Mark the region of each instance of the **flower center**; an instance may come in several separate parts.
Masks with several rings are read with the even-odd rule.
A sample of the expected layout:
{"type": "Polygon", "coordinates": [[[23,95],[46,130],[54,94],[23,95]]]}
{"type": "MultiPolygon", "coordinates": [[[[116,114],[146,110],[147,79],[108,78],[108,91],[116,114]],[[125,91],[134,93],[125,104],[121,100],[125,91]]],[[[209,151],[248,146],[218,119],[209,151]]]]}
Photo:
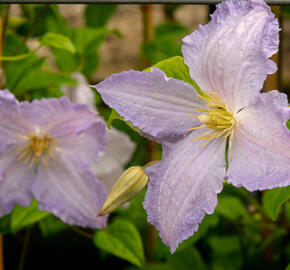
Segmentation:
{"type": "Polygon", "coordinates": [[[207,109],[194,109],[204,113],[200,115],[189,115],[192,117],[198,117],[202,125],[188,130],[192,130],[201,129],[207,127],[213,131],[207,131],[202,135],[192,140],[194,141],[200,139],[207,141],[200,147],[206,146],[212,139],[218,138],[222,136],[225,138],[229,137],[229,143],[230,161],[231,159],[231,146],[233,138],[233,134],[234,134],[233,130],[237,121],[236,122],[235,116],[229,109],[227,105],[220,97],[217,93],[210,93],[208,94],[204,94],[204,96],[198,95],[201,98],[206,101],[206,105],[207,109]]]}
{"type": "Polygon", "coordinates": [[[34,165],[38,165],[40,161],[42,162],[46,169],[47,168],[51,159],[55,159],[55,156],[52,150],[52,147],[56,145],[57,141],[53,138],[52,138],[47,134],[36,133],[38,134],[27,133],[29,134],[26,136],[20,136],[20,138],[28,142],[23,146],[18,148],[17,151],[19,154],[17,158],[17,161],[23,161],[24,165],[28,164],[28,168],[31,169],[34,165]]]}

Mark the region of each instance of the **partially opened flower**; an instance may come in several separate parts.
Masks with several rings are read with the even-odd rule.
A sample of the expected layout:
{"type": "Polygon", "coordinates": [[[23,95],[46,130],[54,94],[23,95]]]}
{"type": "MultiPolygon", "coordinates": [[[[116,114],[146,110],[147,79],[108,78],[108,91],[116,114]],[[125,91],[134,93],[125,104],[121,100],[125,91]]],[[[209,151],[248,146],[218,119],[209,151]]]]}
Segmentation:
{"type": "Polygon", "coordinates": [[[277,51],[279,41],[278,36],[279,26],[270,9],[263,1],[247,1],[234,0],[221,3],[211,18],[211,22],[184,38],[182,50],[185,61],[189,68],[191,78],[202,88],[199,95],[192,85],[166,76],[161,70],[154,68],[147,72],[129,71],[114,75],[97,85],[96,89],[100,92],[104,101],[126,119],[163,145],[163,160],[145,170],[150,178],[144,206],[148,214],[148,220],[157,227],[164,242],[174,251],[181,242],[197,231],[199,223],[207,212],[212,214],[217,203],[217,195],[222,189],[224,176],[228,176],[229,182],[236,186],[243,186],[251,191],[290,185],[290,134],[284,123],[290,116],[286,95],[278,92],[260,93],[266,75],[276,71],[276,65],[268,58],[277,51]],[[227,140],[229,144],[229,166],[226,172],[225,152],[227,140]]]}
{"type": "Polygon", "coordinates": [[[91,164],[97,160],[99,155],[104,152],[106,143],[105,132],[105,125],[103,121],[95,118],[95,113],[85,105],[73,104],[66,98],[36,100],[32,102],[18,102],[11,93],[3,89],[0,93],[0,114],[1,118],[0,127],[0,212],[1,216],[11,211],[16,203],[25,206],[29,205],[34,197],[38,200],[40,209],[52,212],[66,223],[94,228],[104,227],[106,223],[106,217],[95,218],[106,197],[105,185],[98,180],[90,168],[91,164]]]}
{"type": "MultiPolygon", "coordinates": [[[[127,134],[121,132],[113,128],[106,130],[106,135],[108,139],[108,143],[106,148],[104,152],[97,161],[92,164],[91,168],[96,174],[99,180],[101,180],[105,185],[107,192],[110,192],[112,188],[115,183],[119,178],[124,171],[124,167],[130,160],[135,149],[135,145],[130,139],[127,134]]],[[[87,104],[91,110],[97,111],[95,103],[95,94],[89,86],[88,82],[83,74],[78,72],[71,75],[77,82],[77,86],[63,86],[62,89],[64,93],[73,103],[87,104]]]]}

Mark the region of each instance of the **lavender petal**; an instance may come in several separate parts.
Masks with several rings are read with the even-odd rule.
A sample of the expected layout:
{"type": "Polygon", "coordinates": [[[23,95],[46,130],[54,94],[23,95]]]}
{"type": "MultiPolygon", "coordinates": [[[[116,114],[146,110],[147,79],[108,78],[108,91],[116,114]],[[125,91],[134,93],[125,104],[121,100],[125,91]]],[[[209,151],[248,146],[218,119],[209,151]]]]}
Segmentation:
{"type": "Polygon", "coordinates": [[[144,204],[144,207],[148,214],[148,221],[158,229],[163,242],[171,248],[171,252],[175,252],[177,245],[197,231],[198,225],[201,221],[206,213],[212,213],[217,203],[217,195],[222,189],[222,181],[225,174],[225,170],[226,166],[224,157],[225,149],[225,139],[218,139],[213,141],[203,148],[199,147],[205,142],[199,140],[195,142],[190,141],[195,137],[201,135],[202,131],[194,132],[175,144],[166,144],[163,148],[163,157],[162,161],[146,169],[146,173],[149,177],[149,184],[144,204]]]}
{"type": "Polygon", "coordinates": [[[141,129],[143,132],[152,136],[158,141],[167,140],[172,140],[178,137],[183,136],[189,132],[185,130],[191,128],[199,124],[199,119],[187,116],[194,113],[194,108],[204,108],[204,102],[196,96],[196,90],[190,85],[182,81],[171,78],[167,78],[164,72],[154,67],[151,71],[143,72],[134,71],[132,70],[113,75],[94,87],[101,93],[103,99],[110,107],[115,108],[120,115],[124,117],[126,121],[130,121],[134,125],[141,129]]]}
{"type": "Polygon", "coordinates": [[[225,1],[217,6],[217,9],[208,24],[199,28],[199,29],[183,39],[183,43],[182,52],[184,56],[185,62],[189,67],[191,76],[197,83],[203,91],[218,93],[221,97],[230,107],[235,112],[249,104],[260,90],[267,75],[276,72],[276,64],[267,58],[277,52],[279,41],[278,33],[279,29],[278,21],[274,17],[274,15],[264,1],[258,0],[246,1],[234,0],[232,1],[225,1]]]}
{"type": "Polygon", "coordinates": [[[259,94],[255,102],[250,107],[246,108],[239,113],[237,117],[240,122],[235,130],[232,151],[232,162],[230,162],[228,174],[229,178],[229,182],[236,186],[243,186],[251,191],[257,190],[270,189],[290,185],[290,130],[285,126],[285,122],[290,118],[290,110],[286,95],[282,94],[277,91],[272,91],[267,93],[259,94]]]}

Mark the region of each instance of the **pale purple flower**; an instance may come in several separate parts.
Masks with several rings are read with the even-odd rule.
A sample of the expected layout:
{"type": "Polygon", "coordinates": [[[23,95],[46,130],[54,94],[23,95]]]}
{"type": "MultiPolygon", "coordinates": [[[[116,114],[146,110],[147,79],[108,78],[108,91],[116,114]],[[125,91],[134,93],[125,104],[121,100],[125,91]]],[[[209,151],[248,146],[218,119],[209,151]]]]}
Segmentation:
{"type": "Polygon", "coordinates": [[[212,214],[217,203],[217,194],[222,190],[224,177],[228,176],[229,182],[236,186],[242,186],[251,191],[290,185],[290,133],[284,124],[290,117],[290,112],[286,95],[278,92],[260,93],[267,74],[276,72],[276,64],[267,58],[277,52],[279,40],[278,35],[279,27],[277,21],[264,1],[247,1],[234,0],[223,2],[218,6],[209,23],[183,39],[182,53],[189,68],[191,78],[197,83],[204,93],[200,97],[192,85],[166,76],[161,70],[154,68],[147,72],[129,71],[114,75],[97,85],[96,89],[100,92],[104,101],[110,106],[116,109],[125,120],[140,128],[143,133],[163,144],[163,160],[145,170],[150,179],[144,206],[148,214],[148,219],[160,232],[160,236],[173,252],[182,241],[190,236],[198,229],[198,225],[207,212],[212,214]],[[229,167],[226,172],[225,150],[229,139],[229,167]]]}
{"type": "MultiPolygon", "coordinates": [[[[110,192],[112,188],[115,183],[119,178],[124,171],[124,167],[130,160],[135,150],[135,145],[130,139],[128,135],[113,128],[106,130],[106,134],[108,141],[108,143],[104,153],[100,156],[98,160],[92,164],[91,168],[96,174],[98,179],[104,183],[106,188],[107,192],[110,192]]],[[[89,108],[97,112],[97,109],[95,103],[95,94],[89,86],[87,80],[83,74],[78,72],[72,74],[72,76],[77,82],[77,86],[63,86],[62,90],[67,97],[74,103],[83,104],[87,104],[89,108]]]]}
{"type": "Polygon", "coordinates": [[[90,168],[91,164],[97,160],[99,155],[103,153],[106,145],[105,130],[105,125],[103,121],[95,118],[95,113],[85,105],[73,104],[66,98],[36,100],[32,102],[18,102],[11,93],[6,90],[0,90],[0,97],[0,212],[1,216],[10,212],[16,203],[27,207],[35,197],[38,201],[39,209],[50,211],[67,223],[84,227],[99,228],[106,226],[106,217],[96,217],[106,197],[105,185],[98,180],[90,168]]]}

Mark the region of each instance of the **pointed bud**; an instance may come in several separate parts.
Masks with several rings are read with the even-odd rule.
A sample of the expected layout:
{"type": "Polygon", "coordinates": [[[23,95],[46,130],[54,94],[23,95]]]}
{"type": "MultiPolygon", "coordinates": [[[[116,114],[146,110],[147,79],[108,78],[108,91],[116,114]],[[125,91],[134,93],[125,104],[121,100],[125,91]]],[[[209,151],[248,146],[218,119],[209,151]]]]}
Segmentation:
{"type": "Polygon", "coordinates": [[[133,166],[126,170],[121,176],[113,187],[111,192],[107,197],[102,207],[102,208],[98,214],[98,216],[102,216],[108,214],[118,207],[134,198],[138,194],[142,191],[143,188],[147,185],[148,181],[148,177],[145,173],[143,168],[140,166],[133,166]]]}

